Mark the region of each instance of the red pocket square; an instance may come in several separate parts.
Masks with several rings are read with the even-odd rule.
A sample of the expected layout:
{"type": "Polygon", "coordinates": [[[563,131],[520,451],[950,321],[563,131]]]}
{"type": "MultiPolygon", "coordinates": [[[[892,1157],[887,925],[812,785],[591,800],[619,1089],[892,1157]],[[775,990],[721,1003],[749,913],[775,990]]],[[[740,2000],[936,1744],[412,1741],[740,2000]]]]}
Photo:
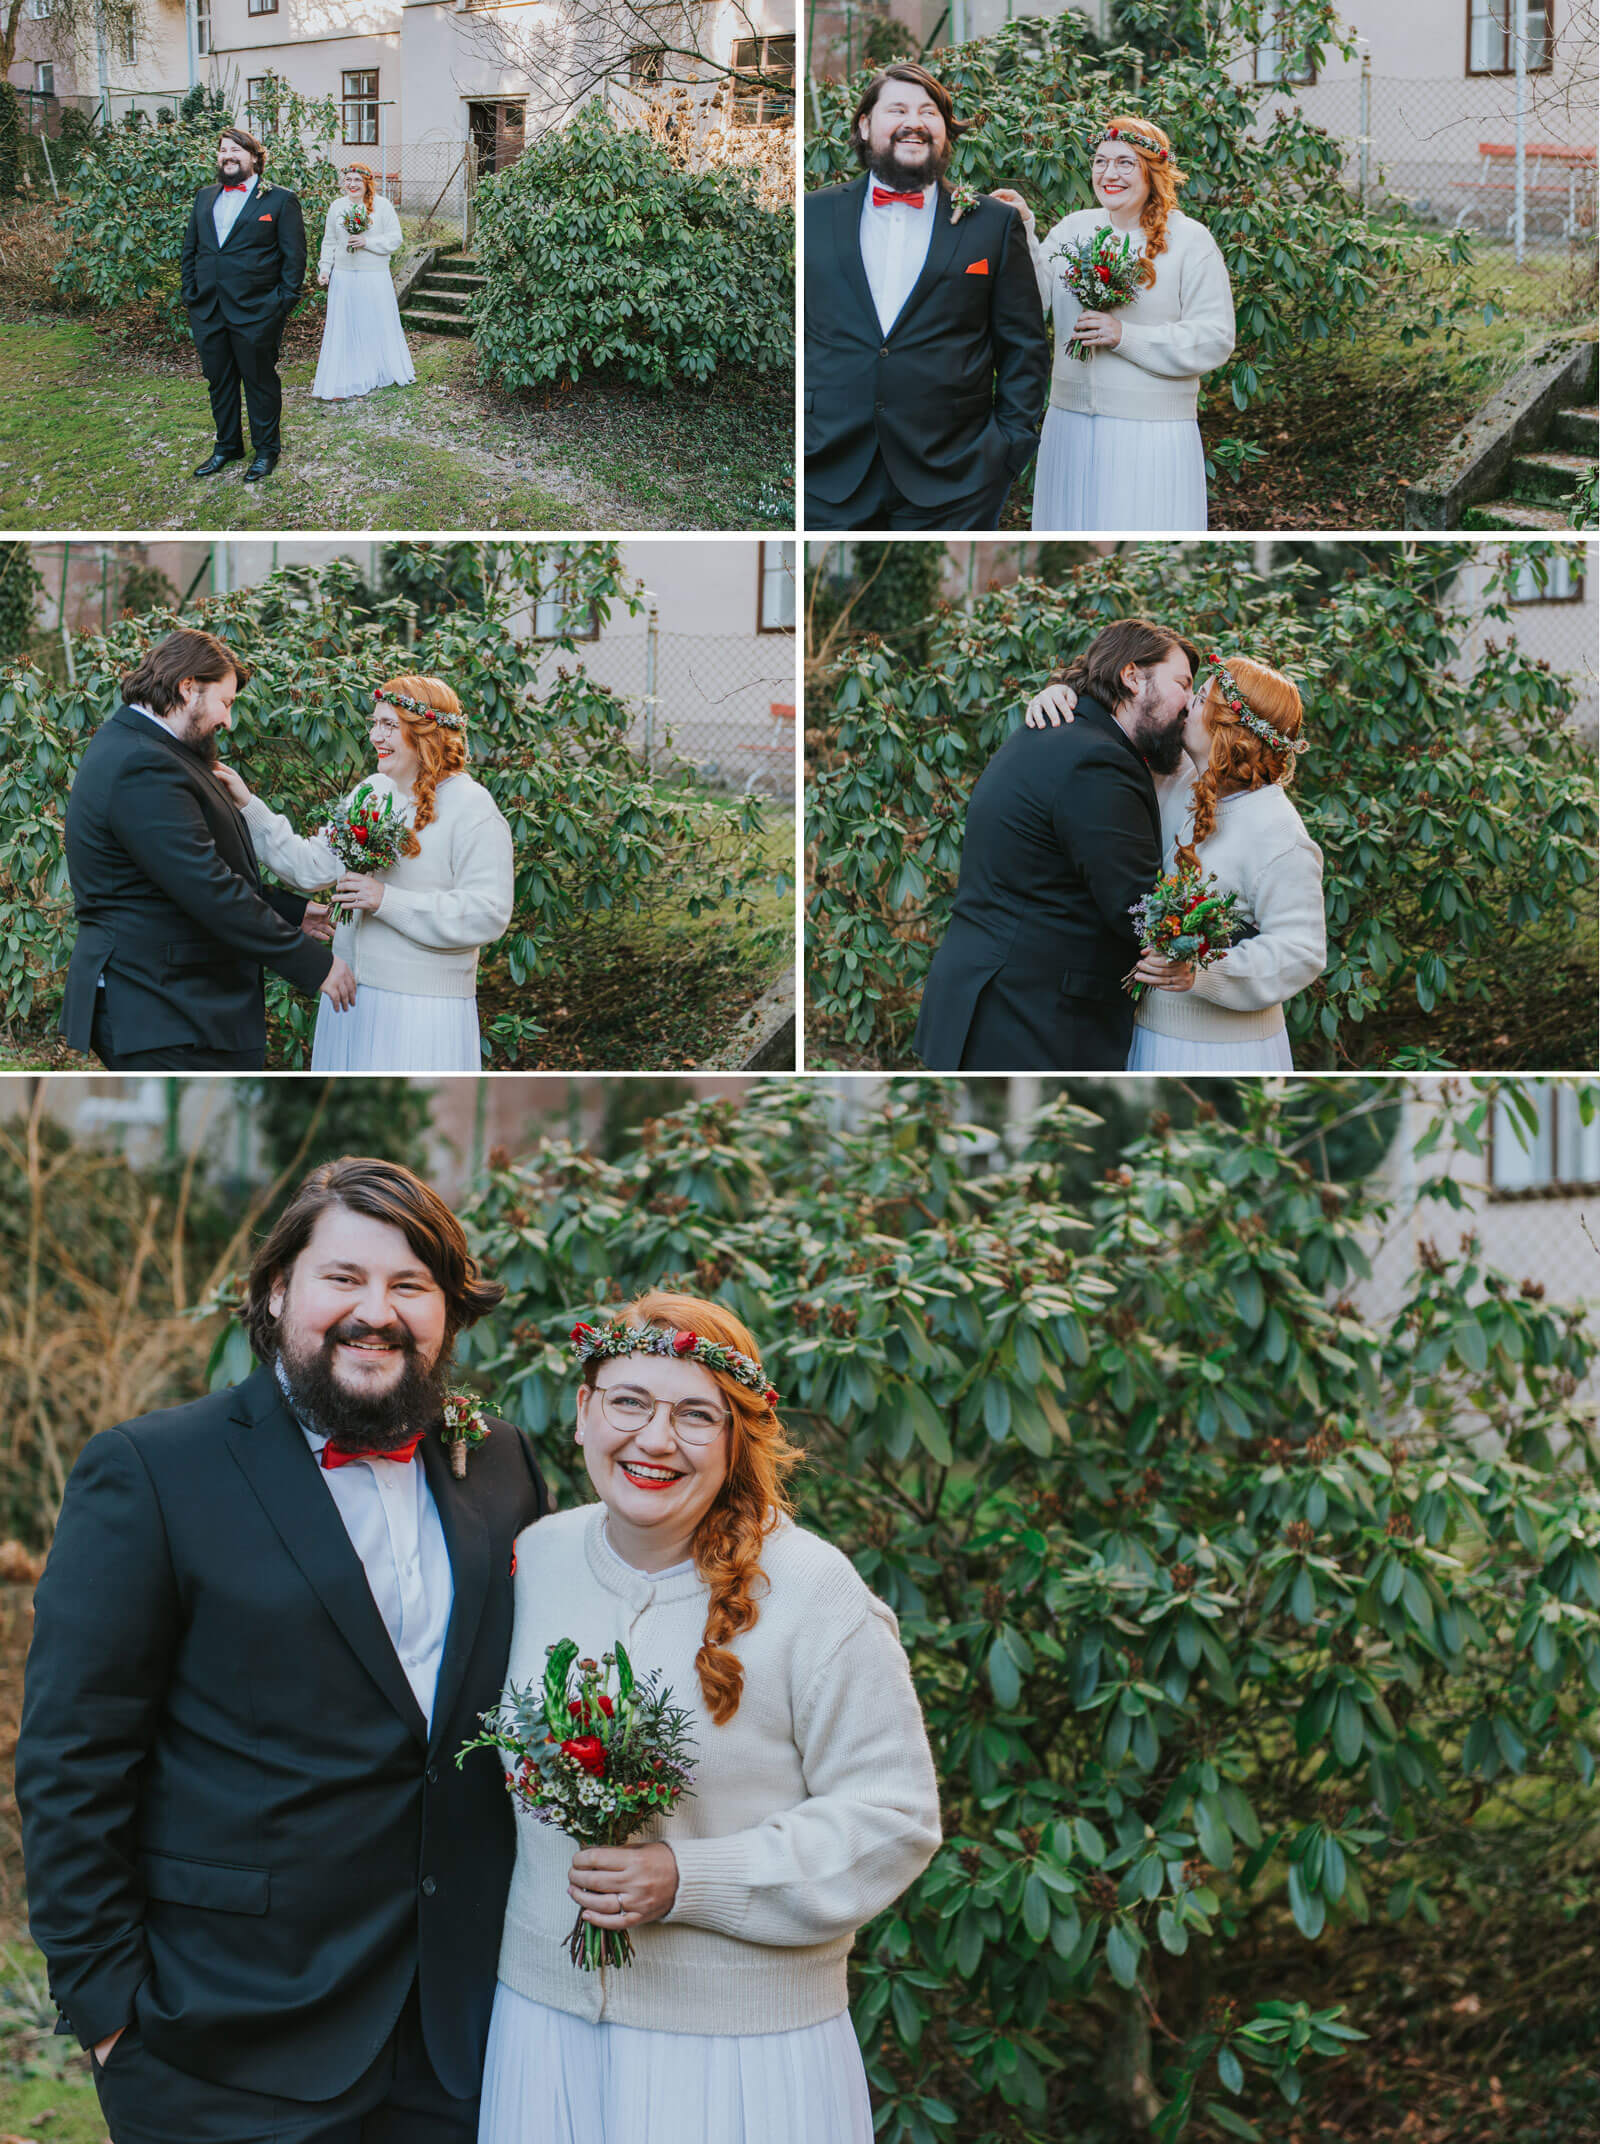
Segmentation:
{"type": "Polygon", "coordinates": [[[965,273],[969,275],[989,275],[989,265],[986,259],[981,259],[967,265],[965,273]]]}
{"type": "Polygon", "coordinates": [[[274,221],[272,213],[265,213],[258,216],[258,220],[267,221],[274,221]]]}

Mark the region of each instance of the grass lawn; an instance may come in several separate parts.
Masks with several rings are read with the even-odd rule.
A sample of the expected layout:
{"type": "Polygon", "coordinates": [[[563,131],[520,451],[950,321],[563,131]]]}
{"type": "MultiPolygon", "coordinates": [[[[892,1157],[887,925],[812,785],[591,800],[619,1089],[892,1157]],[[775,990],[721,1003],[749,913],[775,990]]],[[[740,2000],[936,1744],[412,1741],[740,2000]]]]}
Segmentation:
{"type": "Polygon", "coordinates": [[[12,1932],[0,1950],[0,2138],[27,2140],[27,2144],[103,2144],[107,2134],[86,2057],[72,2040],[54,2035],[55,2010],[47,1995],[44,1962],[25,1934],[12,1932]]]}
{"type": "Polygon", "coordinates": [[[86,320],[33,312],[0,320],[0,525],[6,528],[274,532],[292,529],[695,529],[793,526],[793,387],[788,378],[723,377],[704,390],[584,382],[572,389],[508,396],[483,386],[468,341],[412,334],[417,383],[341,404],[312,400],[317,337],[311,324],[292,328],[285,355],[284,459],[265,484],[246,487],[237,465],[202,483],[190,473],[209,450],[211,429],[204,384],[192,351],[160,356],[121,345],[86,320]]]}

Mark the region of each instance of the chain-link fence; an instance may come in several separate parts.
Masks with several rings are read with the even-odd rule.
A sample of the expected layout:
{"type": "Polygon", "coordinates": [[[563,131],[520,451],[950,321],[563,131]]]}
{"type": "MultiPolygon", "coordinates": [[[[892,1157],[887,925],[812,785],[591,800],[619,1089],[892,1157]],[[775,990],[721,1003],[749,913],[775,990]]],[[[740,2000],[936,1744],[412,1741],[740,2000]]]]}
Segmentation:
{"type": "Polygon", "coordinates": [[[796,798],[796,688],[795,637],[790,631],[741,634],[680,633],[643,616],[578,651],[590,676],[627,699],[635,710],[628,741],[662,775],[684,774],[724,792],[761,794],[788,805],[796,798]]]}
{"type": "MultiPolygon", "coordinates": [[[[1569,561],[1555,561],[1541,576],[1529,565],[1513,573],[1509,592],[1510,622],[1485,616],[1478,608],[1462,645],[1460,669],[1472,669],[1484,656],[1487,642],[1515,637],[1526,654],[1570,678],[1576,691],[1571,722],[1592,736],[1600,729],[1600,681],[1597,677],[1597,649],[1600,645],[1600,595],[1593,572],[1569,561]]],[[[1487,579],[1492,553],[1467,570],[1467,583],[1487,579]]],[[[1585,563],[1594,561],[1593,550],[1585,552],[1585,563]]]]}
{"type": "Polygon", "coordinates": [[[460,242],[470,235],[470,204],[475,174],[472,145],[458,140],[436,139],[408,144],[385,143],[381,148],[335,148],[331,152],[339,162],[355,160],[371,164],[382,192],[397,210],[409,241],[460,242]]]}

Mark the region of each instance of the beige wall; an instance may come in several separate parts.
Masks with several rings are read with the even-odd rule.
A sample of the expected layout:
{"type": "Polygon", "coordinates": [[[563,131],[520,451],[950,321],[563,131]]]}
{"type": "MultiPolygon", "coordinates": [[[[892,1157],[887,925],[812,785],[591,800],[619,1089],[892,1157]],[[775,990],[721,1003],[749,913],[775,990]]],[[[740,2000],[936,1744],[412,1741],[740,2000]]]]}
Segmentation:
{"type": "MultiPolygon", "coordinates": [[[[136,42],[134,63],[130,68],[118,53],[107,55],[107,80],[113,92],[184,94],[192,81],[184,0],[147,0],[145,29],[136,42]]],[[[19,90],[35,87],[37,61],[53,63],[56,96],[98,98],[100,87],[97,53],[92,37],[76,52],[63,52],[54,45],[49,20],[39,21],[24,13],[18,25],[17,57],[7,76],[19,90]]]]}

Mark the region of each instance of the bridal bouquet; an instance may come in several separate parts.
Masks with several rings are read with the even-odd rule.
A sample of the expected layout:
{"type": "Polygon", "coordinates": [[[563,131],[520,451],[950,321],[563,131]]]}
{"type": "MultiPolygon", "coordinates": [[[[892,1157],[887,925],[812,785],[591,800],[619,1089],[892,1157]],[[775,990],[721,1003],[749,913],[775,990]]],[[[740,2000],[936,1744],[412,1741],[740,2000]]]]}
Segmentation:
{"type": "MultiPolygon", "coordinates": [[[[577,1642],[565,1638],[548,1649],[543,1685],[508,1690],[497,1709],[482,1716],[487,1731],[457,1753],[457,1765],[474,1748],[493,1747],[513,1759],[507,1783],[517,1803],[538,1821],[558,1827],[581,1847],[622,1845],[693,1791],[687,1714],[675,1706],[654,1672],[639,1682],[621,1644],[600,1659],[580,1658],[577,1642]]],[[[628,1931],[596,1928],[580,1912],[567,1941],[572,1965],[586,1969],[631,1964],[635,1951],[628,1931]]]]}
{"type": "MultiPolygon", "coordinates": [[[[362,784],[332,815],[321,830],[346,870],[374,873],[388,869],[397,861],[407,830],[403,815],[394,810],[393,794],[385,793],[380,802],[368,784],[362,784]]],[[[350,912],[336,902],[331,910],[334,923],[348,920],[350,912]]]]}
{"type": "Polygon", "coordinates": [[[345,230],[350,237],[361,236],[370,228],[371,213],[364,202],[352,201],[343,208],[341,217],[345,230]]]}
{"type": "MultiPolygon", "coordinates": [[[[1238,893],[1221,891],[1215,878],[1189,866],[1161,876],[1150,893],[1130,906],[1143,950],[1202,969],[1221,957],[1240,936],[1240,921],[1236,913],[1238,893]]],[[[1123,985],[1138,1001],[1146,986],[1135,981],[1131,972],[1123,985]]]]}
{"type": "MultiPolygon", "coordinates": [[[[1108,224],[1064,247],[1057,264],[1063,282],[1084,310],[1111,311],[1131,303],[1141,290],[1141,254],[1126,234],[1119,238],[1108,224]]],[[[1088,362],[1092,349],[1070,338],[1067,355],[1075,361],[1088,362]]]]}

